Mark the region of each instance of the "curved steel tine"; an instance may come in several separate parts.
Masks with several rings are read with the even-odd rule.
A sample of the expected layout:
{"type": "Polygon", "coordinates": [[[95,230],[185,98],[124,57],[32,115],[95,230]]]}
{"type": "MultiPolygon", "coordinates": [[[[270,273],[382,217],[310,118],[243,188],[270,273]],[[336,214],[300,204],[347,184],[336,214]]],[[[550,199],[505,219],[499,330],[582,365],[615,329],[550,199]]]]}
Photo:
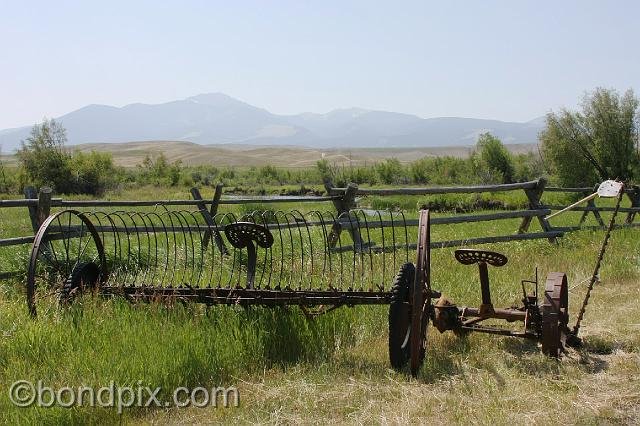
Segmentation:
{"type": "MultiPolygon", "coordinates": [[[[238,260],[238,250],[234,246],[233,251],[233,257],[231,262],[231,266],[229,268],[228,280],[226,286],[227,288],[231,288],[233,280],[234,275],[234,271],[237,261],[239,266],[241,264],[238,260]]],[[[230,223],[238,222],[236,216],[233,212],[229,212],[222,215],[222,221],[226,220],[230,223]]],[[[221,275],[224,272],[223,267],[224,266],[221,261],[221,275]]]]}
{"type": "MultiPolygon", "coordinates": [[[[292,225],[289,220],[290,214],[289,212],[284,212],[284,216],[287,224],[286,228],[288,232],[289,236],[290,248],[290,266],[289,275],[287,283],[286,289],[293,289],[293,284],[295,277],[295,259],[296,251],[294,239],[294,233],[292,229],[292,225]]],[[[295,226],[295,221],[293,225],[295,226]]]]}
{"type": "MultiPolygon", "coordinates": [[[[385,238],[385,228],[382,223],[383,222],[382,215],[380,210],[375,210],[378,217],[380,233],[381,235],[382,252],[381,255],[382,259],[381,266],[382,270],[381,283],[378,283],[376,287],[380,291],[384,291],[384,283],[387,282],[386,277],[386,252],[387,250],[385,238]]],[[[391,249],[394,250],[393,246],[391,249]]]]}
{"type": "MultiPolygon", "coordinates": [[[[313,286],[314,271],[316,273],[314,266],[314,259],[313,244],[311,236],[310,227],[308,222],[302,213],[298,209],[291,210],[295,216],[296,212],[299,216],[299,221],[303,223],[305,228],[308,244],[308,256],[310,264],[310,271],[304,276],[309,278],[307,288],[312,290],[313,286]]],[[[304,241],[301,241],[301,246],[304,246],[304,241]]],[[[301,226],[298,226],[298,229],[302,231],[301,226]]],[[[303,273],[304,275],[304,268],[303,273]]],[[[304,255],[304,249],[303,252],[304,255]]]]}
{"type": "Polygon", "coordinates": [[[164,282],[164,273],[165,275],[168,261],[168,252],[166,249],[168,246],[168,236],[165,224],[154,208],[154,210],[146,214],[151,224],[154,237],[155,261],[154,270],[150,280],[150,285],[155,287],[158,273],[160,266],[159,258],[160,254],[159,249],[158,230],[157,226],[158,224],[162,225],[162,230],[161,232],[164,236],[166,241],[165,253],[165,262],[163,262],[163,277],[161,283],[164,282]]]}
{"type": "MultiPolygon", "coordinates": [[[[121,252],[120,233],[118,232],[114,221],[110,214],[103,212],[104,218],[106,218],[111,228],[110,234],[113,239],[113,256],[112,256],[109,276],[109,280],[104,284],[112,284],[119,285],[119,277],[122,260],[121,252]]],[[[103,233],[103,245],[106,249],[107,243],[105,233],[103,233]]]]}
{"type": "MultiPolygon", "coordinates": [[[[285,242],[286,240],[286,235],[283,239],[283,228],[281,225],[282,221],[277,217],[281,216],[284,222],[288,222],[286,216],[283,211],[279,210],[275,212],[275,219],[277,223],[278,227],[280,243],[280,267],[278,279],[274,288],[277,290],[281,288],[281,284],[283,281],[284,274],[284,270],[286,246],[285,242]]],[[[285,225],[284,229],[286,229],[285,225]]]]}
{"type": "Polygon", "coordinates": [[[154,281],[158,266],[157,234],[156,231],[155,226],[150,215],[152,212],[142,212],[140,216],[145,227],[148,251],[147,270],[143,279],[143,286],[153,286],[154,281]]]}
{"type": "Polygon", "coordinates": [[[405,234],[405,262],[409,262],[409,242],[408,229],[406,221],[406,218],[403,211],[399,211],[402,218],[402,221],[405,234]]]}
{"type": "MultiPolygon", "coordinates": [[[[369,224],[365,210],[360,209],[360,214],[361,212],[363,218],[367,236],[367,240],[366,247],[368,247],[369,261],[368,282],[369,280],[369,291],[373,291],[374,268],[373,257],[372,243],[370,232],[369,224]]],[[[362,265],[363,271],[364,269],[364,265],[362,265]]],[[[363,275],[364,278],[364,272],[363,275]]]]}
{"type": "Polygon", "coordinates": [[[129,278],[131,267],[131,244],[130,231],[129,227],[123,217],[126,215],[126,212],[115,212],[110,215],[117,219],[121,223],[125,233],[127,241],[126,254],[126,260],[121,256],[121,267],[120,271],[122,271],[121,278],[122,276],[122,286],[133,286],[132,282],[129,278]]]}
{"type": "Polygon", "coordinates": [[[298,251],[296,247],[293,227],[297,228],[299,237],[298,241],[300,246],[301,257],[300,272],[298,282],[297,290],[301,290],[304,271],[304,249],[302,243],[302,236],[295,217],[290,211],[285,212],[285,217],[287,220],[287,227],[290,233],[291,249],[291,255],[290,257],[291,261],[290,278],[288,288],[294,289],[293,285],[294,285],[296,270],[295,261],[297,256],[296,255],[298,251]]]}
{"type": "MultiPolygon", "coordinates": [[[[268,247],[263,249],[264,254],[264,258],[262,263],[262,267],[260,271],[260,277],[256,280],[255,284],[256,288],[261,289],[267,266],[268,260],[272,259],[272,247],[268,247]]],[[[271,231],[269,224],[268,218],[271,213],[271,210],[265,210],[260,213],[259,218],[262,225],[271,231]]]]}
{"type": "MultiPolygon", "coordinates": [[[[359,269],[360,285],[359,290],[362,291],[363,287],[364,277],[365,273],[364,268],[364,244],[361,236],[360,241],[360,247],[358,247],[359,269]]],[[[362,236],[362,228],[360,220],[357,214],[361,211],[358,209],[356,210],[352,210],[348,213],[353,214],[356,223],[358,235],[362,236]]],[[[354,249],[355,247],[355,240],[354,242],[354,249]]],[[[355,278],[354,281],[355,284],[355,278]]]]}
{"type": "MultiPolygon", "coordinates": [[[[279,245],[277,245],[279,250],[281,259],[280,263],[280,268],[278,272],[279,276],[277,282],[279,283],[282,275],[283,259],[283,244],[282,231],[278,217],[279,211],[271,211],[271,217],[275,224],[275,228],[277,231],[278,239],[274,238],[274,243],[270,250],[271,254],[270,258],[269,271],[268,279],[266,289],[271,289],[272,288],[271,284],[272,280],[274,267],[273,258],[273,247],[276,246],[275,242],[279,241],[279,245]]],[[[273,233],[273,226],[272,231],[273,233]]]]}
{"type": "MultiPolygon", "coordinates": [[[[327,236],[325,228],[325,224],[321,213],[317,210],[309,211],[309,216],[310,218],[314,216],[317,217],[318,222],[317,227],[320,228],[321,238],[323,249],[322,267],[322,271],[318,279],[317,283],[320,290],[324,290],[325,279],[327,272],[327,257],[328,251],[327,236]]],[[[331,274],[331,267],[329,262],[329,274],[331,274]]],[[[312,245],[310,239],[310,245],[312,245]]]]}
{"type": "MultiPolygon", "coordinates": [[[[394,216],[393,212],[389,209],[391,223],[392,241],[392,245],[393,269],[392,273],[399,271],[400,266],[398,263],[396,258],[397,248],[396,234],[395,230],[396,228],[394,220],[394,216]]],[[[389,283],[392,281],[388,281],[389,283]]]]}
{"type": "Polygon", "coordinates": [[[202,247],[202,238],[203,240],[202,231],[198,223],[198,217],[202,216],[196,216],[193,211],[184,210],[182,215],[188,215],[187,218],[191,218],[192,225],[188,224],[191,245],[192,263],[191,287],[199,287],[199,284],[202,272],[202,268],[201,268],[203,259],[202,254],[202,250],[197,250],[197,247],[202,247]],[[194,226],[197,233],[197,237],[194,242],[194,226]],[[196,260],[196,250],[199,254],[199,258],[196,260]],[[199,242],[199,245],[195,244],[199,242]]]}
{"type": "Polygon", "coordinates": [[[169,221],[169,228],[171,231],[172,239],[169,239],[170,246],[167,247],[167,257],[169,260],[167,263],[167,268],[171,264],[170,268],[171,272],[167,287],[171,288],[174,287],[176,276],[177,261],[178,259],[177,252],[178,240],[176,232],[176,227],[173,216],[172,212],[166,208],[166,206],[162,205],[165,209],[161,216],[165,216],[169,221]],[[171,251],[173,252],[173,258],[170,258],[168,253],[171,251]]]}
{"type": "MultiPolygon", "coordinates": [[[[220,272],[216,274],[215,272],[216,260],[216,252],[215,245],[211,243],[211,261],[210,276],[208,279],[210,288],[214,276],[217,275],[217,283],[214,287],[220,288],[222,279],[222,271],[225,255],[221,250],[220,253],[220,272]]],[[[224,220],[224,216],[220,214],[216,214],[213,218],[214,225],[219,232],[222,229],[223,221],[222,223],[221,216],[224,220]]],[[[222,231],[218,233],[222,236],[222,231]]]]}
{"type": "MultiPolygon", "coordinates": [[[[340,276],[339,282],[338,289],[342,290],[344,287],[344,263],[343,248],[341,238],[337,239],[338,250],[333,250],[333,253],[336,253],[339,260],[339,267],[340,273],[339,278],[340,276]]],[[[332,224],[337,223],[341,226],[340,223],[340,215],[336,216],[333,212],[327,211],[326,213],[331,219],[332,224]]],[[[327,244],[327,242],[324,243],[327,244]]]]}
{"type": "MultiPolygon", "coordinates": [[[[176,259],[176,263],[182,264],[180,282],[178,287],[183,287],[187,284],[187,280],[189,260],[189,246],[187,234],[190,234],[186,220],[181,211],[173,211],[173,213],[177,219],[180,224],[180,228],[181,232],[184,256],[184,262],[178,262],[176,259]]],[[[193,259],[190,260],[193,262],[193,259]]]]}
{"type": "MultiPolygon", "coordinates": [[[[149,232],[141,212],[131,212],[130,215],[136,234],[138,243],[138,270],[143,268],[142,278],[136,283],[140,286],[146,286],[146,279],[149,269],[149,261],[151,249],[149,238],[149,232]],[[144,232],[146,233],[147,251],[146,256],[144,255],[140,235],[143,231],[143,226],[136,222],[136,218],[138,218],[143,222],[144,228],[144,232]]],[[[139,270],[135,280],[137,280],[140,275],[139,270]]]]}
{"type": "MultiPolygon", "coordinates": [[[[350,283],[349,289],[353,290],[354,286],[353,285],[356,281],[356,271],[357,267],[356,266],[357,262],[356,243],[352,240],[352,262],[351,266],[352,266],[350,283]]],[[[355,229],[352,219],[351,211],[343,213],[338,217],[346,217],[349,223],[349,233],[355,229]]],[[[342,232],[341,235],[342,238],[342,232]]]]}
{"type": "Polygon", "coordinates": [[[134,232],[136,236],[137,244],[137,251],[136,264],[134,269],[135,273],[135,277],[133,281],[135,286],[138,286],[139,282],[138,279],[140,274],[140,270],[142,265],[142,257],[140,235],[140,230],[138,225],[135,220],[138,214],[139,213],[133,212],[129,212],[128,215],[132,223],[132,232],[134,232]]]}

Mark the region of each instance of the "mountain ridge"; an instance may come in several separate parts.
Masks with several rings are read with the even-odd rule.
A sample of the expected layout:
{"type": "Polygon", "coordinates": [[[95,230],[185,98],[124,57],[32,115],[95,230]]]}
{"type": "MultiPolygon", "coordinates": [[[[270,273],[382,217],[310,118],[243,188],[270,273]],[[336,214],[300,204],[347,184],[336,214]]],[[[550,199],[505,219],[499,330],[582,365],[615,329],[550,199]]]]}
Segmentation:
{"type": "MultiPolygon", "coordinates": [[[[121,107],[99,104],[90,104],[56,118],[67,130],[69,145],[123,142],[138,140],[167,140],[188,141],[203,145],[224,144],[280,145],[322,147],[428,147],[469,145],[474,143],[480,133],[489,131],[507,143],[536,143],[538,133],[543,127],[543,116],[522,123],[497,120],[456,117],[422,118],[416,115],[387,111],[372,110],[354,107],[334,109],[326,113],[307,112],[287,115],[275,114],[222,93],[200,94],[183,99],[157,104],[133,103],[121,107]]],[[[31,126],[0,130],[0,144],[5,152],[15,150],[29,134],[31,126]]]]}

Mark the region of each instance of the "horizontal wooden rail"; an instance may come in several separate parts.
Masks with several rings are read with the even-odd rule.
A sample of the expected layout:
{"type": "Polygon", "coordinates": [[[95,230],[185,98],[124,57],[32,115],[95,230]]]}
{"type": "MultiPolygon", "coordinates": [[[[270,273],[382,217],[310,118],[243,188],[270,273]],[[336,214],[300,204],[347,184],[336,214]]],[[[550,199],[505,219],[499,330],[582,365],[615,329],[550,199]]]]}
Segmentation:
{"type": "MultiPolygon", "coordinates": [[[[212,205],[212,200],[194,200],[190,199],[186,200],[66,200],[58,198],[53,198],[50,204],[51,207],[129,207],[158,206],[162,205],[167,206],[196,206],[200,204],[212,205]]],[[[226,204],[230,205],[239,204],[264,203],[311,202],[324,202],[331,201],[341,198],[337,196],[263,196],[259,197],[250,197],[224,198],[218,201],[218,204],[226,204]]],[[[38,206],[38,199],[16,199],[14,200],[0,200],[0,208],[7,207],[33,207],[38,206]]]]}
{"type": "MultiPolygon", "coordinates": [[[[574,193],[580,193],[589,194],[594,193],[598,186],[592,187],[545,187],[545,192],[553,192],[574,193]]],[[[627,188],[623,191],[627,194],[631,194],[634,192],[633,188],[627,188]]]]}
{"type": "MultiPolygon", "coordinates": [[[[467,193],[500,192],[528,189],[533,189],[537,187],[539,181],[530,181],[521,183],[473,186],[441,187],[405,188],[379,189],[363,189],[359,188],[356,193],[358,195],[380,195],[384,196],[393,195],[427,195],[444,194],[467,193]]],[[[344,192],[347,188],[331,188],[330,194],[339,194],[344,192]]]]}
{"type": "MultiPolygon", "coordinates": [[[[615,207],[599,206],[595,207],[590,207],[576,206],[571,209],[571,211],[590,212],[596,211],[601,212],[611,212],[615,211],[615,207]]],[[[640,213],[640,207],[620,207],[618,210],[619,212],[636,213],[640,213]]],[[[550,205],[548,209],[557,210],[561,210],[567,206],[550,205]]]]}

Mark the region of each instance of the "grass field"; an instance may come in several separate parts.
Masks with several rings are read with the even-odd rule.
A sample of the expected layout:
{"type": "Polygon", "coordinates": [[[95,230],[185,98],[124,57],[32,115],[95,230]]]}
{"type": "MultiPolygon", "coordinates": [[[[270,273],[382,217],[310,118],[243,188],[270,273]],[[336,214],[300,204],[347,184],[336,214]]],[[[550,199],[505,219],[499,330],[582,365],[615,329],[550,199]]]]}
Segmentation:
{"type": "MultiPolygon", "coordinates": [[[[584,348],[569,351],[560,361],[545,358],[535,343],[478,334],[462,338],[429,329],[427,358],[417,380],[389,368],[387,349],[387,307],[342,308],[310,321],[297,309],[275,309],[186,306],[131,305],[121,300],[95,300],[87,297],[67,310],[53,306],[34,320],[27,316],[22,278],[0,282],[0,421],[7,423],[145,423],[336,423],[490,423],[569,424],[636,423],[640,420],[640,317],[637,306],[640,296],[640,241],[637,228],[614,231],[601,273],[602,283],[596,286],[583,326],[584,348]],[[119,414],[113,409],[84,407],[18,408],[10,403],[7,390],[15,380],[43,381],[50,387],[106,386],[111,380],[120,385],[162,386],[165,399],[177,386],[197,387],[236,386],[241,394],[238,408],[130,408],[119,414]]],[[[569,275],[571,319],[575,319],[603,235],[602,231],[583,231],[566,235],[557,245],[541,240],[483,246],[509,255],[507,266],[491,270],[493,303],[504,307],[519,303],[521,279],[532,278],[537,265],[542,287],[550,271],[564,271],[569,275]]],[[[453,249],[439,249],[432,253],[432,285],[460,304],[477,305],[480,297],[476,268],[458,264],[452,257],[453,249]]],[[[515,232],[519,220],[506,221],[434,227],[434,240],[515,232]]],[[[0,213],[2,238],[32,233],[24,209],[6,209],[0,213]]],[[[24,270],[28,250],[27,246],[0,251],[0,271],[24,270]]],[[[580,214],[571,213],[554,223],[576,224],[580,214]]],[[[142,198],[142,192],[117,194],[124,199],[142,198]]],[[[183,193],[166,193],[160,198],[185,198],[183,193]]],[[[405,202],[408,209],[419,201],[405,202]]]]}

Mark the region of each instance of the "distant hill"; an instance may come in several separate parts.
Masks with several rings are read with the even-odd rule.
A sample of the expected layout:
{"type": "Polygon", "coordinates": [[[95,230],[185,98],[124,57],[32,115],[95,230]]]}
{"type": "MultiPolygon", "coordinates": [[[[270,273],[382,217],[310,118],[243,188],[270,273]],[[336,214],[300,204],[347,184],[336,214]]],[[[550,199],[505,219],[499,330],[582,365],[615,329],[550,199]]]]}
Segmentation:
{"type": "MultiPolygon", "coordinates": [[[[431,147],[377,148],[326,148],[320,149],[291,146],[268,146],[235,144],[217,145],[203,145],[179,141],[145,141],[139,142],[91,144],[82,144],[71,147],[71,149],[87,152],[92,150],[111,153],[116,164],[127,167],[133,167],[141,163],[147,155],[155,156],[163,153],[170,162],[178,160],[189,166],[208,164],[220,167],[245,167],[269,165],[291,168],[300,168],[313,167],[319,159],[326,159],[332,164],[345,167],[372,164],[390,158],[395,158],[404,164],[428,156],[444,156],[467,157],[473,150],[473,146],[431,147]]],[[[510,144],[506,148],[515,153],[536,152],[537,144],[510,144]]],[[[17,160],[14,155],[3,155],[1,159],[5,165],[15,164],[17,160]]]]}
{"type": "MultiPolygon", "coordinates": [[[[292,115],[278,115],[219,93],[199,95],[162,104],[131,104],[120,108],[106,105],[90,105],[57,118],[68,131],[69,144],[126,142],[140,140],[167,140],[186,141],[204,145],[216,144],[282,145],[316,147],[434,147],[472,145],[480,133],[489,131],[507,143],[535,143],[544,123],[541,118],[522,123],[452,117],[423,119],[414,115],[354,108],[335,110],[325,114],[307,113],[292,115]]],[[[0,130],[0,144],[5,152],[13,151],[28,136],[31,126],[0,130]]]]}

